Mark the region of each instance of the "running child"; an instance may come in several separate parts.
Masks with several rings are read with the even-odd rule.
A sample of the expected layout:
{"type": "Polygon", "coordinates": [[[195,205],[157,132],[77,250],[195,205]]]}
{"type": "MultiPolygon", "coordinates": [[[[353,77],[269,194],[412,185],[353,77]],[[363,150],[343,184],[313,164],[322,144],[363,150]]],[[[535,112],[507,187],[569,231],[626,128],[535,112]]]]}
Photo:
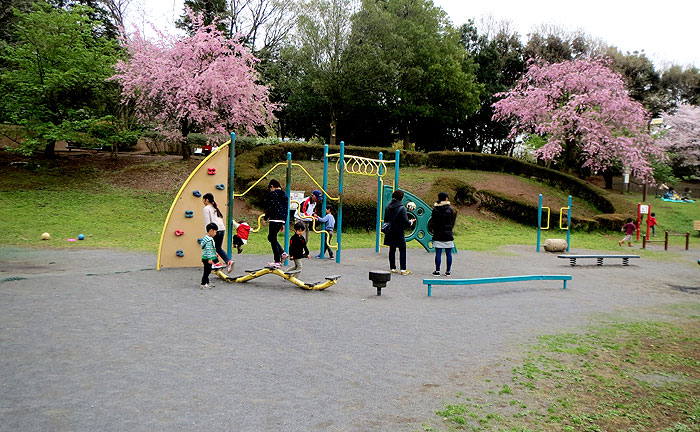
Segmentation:
{"type": "Polygon", "coordinates": [[[653,211],[648,218],[648,224],[651,229],[652,233],[652,236],[655,236],[655,226],[659,225],[656,219],[655,214],[653,211]]]}
{"type": "Polygon", "coordinates": [[[625,237],[620,241],[618,243],[619,247],[623,245],[623,243],[627,242],[629,247],[632,247],[632,236],[636,231],[637,227],[632,218],[628,218],[625,225],[620,229],[625,233],[625,237]]]}

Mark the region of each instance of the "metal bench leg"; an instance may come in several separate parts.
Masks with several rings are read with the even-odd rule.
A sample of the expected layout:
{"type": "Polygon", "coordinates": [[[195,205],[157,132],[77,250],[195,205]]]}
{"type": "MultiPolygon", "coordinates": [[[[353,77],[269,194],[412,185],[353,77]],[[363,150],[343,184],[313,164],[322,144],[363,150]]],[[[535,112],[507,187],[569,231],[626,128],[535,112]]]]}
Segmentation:
{"type": "Polygon", "coordinates": [[[597,258],[597,264],[598,266],[602,266],[603,264],[603,258],[599,258],[601,257],[597,258]]]}
{"type": "Polygon", "coordinates": [[[629,264],[629,259],[627,258],[623,258],[623,266],[628,266],[629,264]]]}
{"type": "Polygon", "coordinates": [[[570,266],[574,267],[575,265],[576,267],[576,258],[569,258],[570,260],[570,266]]]}
{"type": "Polygon", "coordinates": [[[567,286],[567,280],[563,280],[563,290],[566,290],[567,286]]]}
{"type": "Polygon", "coordinates": [[[428,296],[431,296],[431,286],[432,285],[428,284],[428,296]]]}

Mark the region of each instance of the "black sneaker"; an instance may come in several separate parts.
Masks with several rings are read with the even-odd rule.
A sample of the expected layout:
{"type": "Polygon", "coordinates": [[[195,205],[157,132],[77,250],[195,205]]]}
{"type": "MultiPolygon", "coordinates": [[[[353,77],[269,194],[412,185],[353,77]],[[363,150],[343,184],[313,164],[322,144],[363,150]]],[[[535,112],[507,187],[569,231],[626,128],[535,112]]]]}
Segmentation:
{"type": "Polygon", "coordinates": [[[242,252],[242,246],[238,245],[240,246],[237,246],[237,250],[238,254],[241,254],[242,252]]]}
{"type": "Polygon", "coordinates": [[[436,270],[437,271],[432,272],[432,275],[437,276],[441,275],[440,274],[440,272],[436,270]]]}
{"type": "Polygon", "coordinates": [[[443,274],[446,276],[451,276],[451,272],[447,271],[443,274]]]}

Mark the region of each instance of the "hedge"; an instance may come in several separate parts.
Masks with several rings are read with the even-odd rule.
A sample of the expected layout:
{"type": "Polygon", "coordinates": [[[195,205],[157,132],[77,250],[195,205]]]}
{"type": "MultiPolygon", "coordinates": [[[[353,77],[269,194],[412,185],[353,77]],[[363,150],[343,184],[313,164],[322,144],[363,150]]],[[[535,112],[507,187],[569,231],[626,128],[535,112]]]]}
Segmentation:
{"type": "Polygon", "coordinates": [[[611,201],[604,197],[593,187],[584,181],[570,175],[527,162],[505,156],[477,153],[442,151],[444,152],[431,152],[427,154],[426,166],[438,168],[459,169],[469,169],[494,172],[501,172],[535,178],[553,187],[590,202],[593,206],[603,213],[615,213],[615,208],[611,201]]]}
{"type": "MultiPolygon", "coordinates": [[[[401,166],[423,166],[452,169],[469,169],[507,173],[538,179],[551,186],[588,201],[604,214],[591,219],[572,217],[572,228],[589,231],[598,229],[619,230],[621,216],[612,214],[615,210],[613,204],[594,188],[576,177],[530,163],[504,156],[475,153],[467,153],[446,151],[425,153],[401,150],[401,166]]],[[[478,190],[458,179],[444,177],[436,180],[429,192],[431,201],[440,190],[448,193],[453,203],[459,205],[471,205],[476,203],[492,212],[520,223],[537,226],[537,206],[519,201],[488,190],[478,190]]],[[[238,190],[245,190],[264,174],[259,168],[274,161],[282,162],[286,160],[287,152],[291,152],[294,160],[322,160],[324,148],[318,145],[295,142],[250,147],[236,158],[236,172],[235,185],[238,190]]],[[[376,200],[345,193],[343,209],[343,227],[371,230],[375,229],[376,200]]],[[[345,146],[346,154],[376,159],[381,151],[385,160],[394,160],[394,151],[386,148],[345,146]]],[[[251,204],[263,208],[267,190],[267,181],[263,180],[245,196],[251,204]]],[[[329,153],[339,153],[339,147],[329,147],[329,153]]]]}

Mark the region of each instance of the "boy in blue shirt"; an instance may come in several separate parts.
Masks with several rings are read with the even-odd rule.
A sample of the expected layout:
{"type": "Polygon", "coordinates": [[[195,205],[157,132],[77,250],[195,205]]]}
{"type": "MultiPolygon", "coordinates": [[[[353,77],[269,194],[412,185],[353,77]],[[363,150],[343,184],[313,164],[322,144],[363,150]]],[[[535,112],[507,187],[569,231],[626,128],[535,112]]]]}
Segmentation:
{"type": "Polygon", "coordinates": [[[328,233],[328,237],[327,241],[324,245],[323,251],[316,256],[316,258],[323,259],[325,256],[325,252],[328,251],[330,259],[334,259],[334,255],[332,249],[328,245],[332,240],[335,222],[335,219],[331,211],[331,207],[327,205],[326,210],[326,215],[321,218],[314,214],[316,221],[321,223],[325,223],[325,229],[328,233]]]}

